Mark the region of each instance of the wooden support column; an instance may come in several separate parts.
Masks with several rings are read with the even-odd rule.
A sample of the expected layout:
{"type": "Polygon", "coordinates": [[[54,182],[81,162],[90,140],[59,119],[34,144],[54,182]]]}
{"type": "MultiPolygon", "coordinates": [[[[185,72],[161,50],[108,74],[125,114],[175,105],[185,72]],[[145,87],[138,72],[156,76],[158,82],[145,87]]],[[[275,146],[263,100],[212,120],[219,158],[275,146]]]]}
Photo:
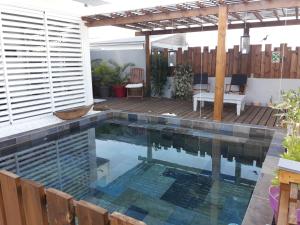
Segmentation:
{"type": "Polygon", "coordinates": [[[228,9],[226,5],[220,5],[219,7],[219,11],[218,18],[219,16],[218,29],[218,43],[217,47],[216,64],[216,69],[215,88],[214,109],[214,120],[219,121],[221,121],[222,117],[223,106],[224,94],[224,84],[226,69],[226,50],[225,45],[226,39],[226,35],[228,19],[228,9]]]}
{"type": "Polygon", "coordinates": [[[146,94],[147,96],[151,96],[151,48],[150,39],[150,35],[146,35],[145,38],[145,46],[146,64],[146,94]]]}

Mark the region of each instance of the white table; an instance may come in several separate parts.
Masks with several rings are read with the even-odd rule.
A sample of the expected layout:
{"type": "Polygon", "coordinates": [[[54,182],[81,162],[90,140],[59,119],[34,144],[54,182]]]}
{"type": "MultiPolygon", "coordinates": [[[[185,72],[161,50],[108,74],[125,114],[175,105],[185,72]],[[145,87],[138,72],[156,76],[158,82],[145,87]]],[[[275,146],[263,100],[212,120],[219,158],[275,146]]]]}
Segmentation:
{"type": "MultiPolygon", "coordinates": [[[[237,105],[237,115],[239,116],[242,109],[242,111],[244,110],[245,102],[245,95],[231,94],[224,94],[224,103],[232,103],[237,105]]],[[[193,96],[193,110],[195,111],[197,110],[198,102],[200,102],[200,107],[204,107],[204,102],[214,102],[214,93],[209,93],[205,92],[203,93],[199,93],[193,96]]]]}

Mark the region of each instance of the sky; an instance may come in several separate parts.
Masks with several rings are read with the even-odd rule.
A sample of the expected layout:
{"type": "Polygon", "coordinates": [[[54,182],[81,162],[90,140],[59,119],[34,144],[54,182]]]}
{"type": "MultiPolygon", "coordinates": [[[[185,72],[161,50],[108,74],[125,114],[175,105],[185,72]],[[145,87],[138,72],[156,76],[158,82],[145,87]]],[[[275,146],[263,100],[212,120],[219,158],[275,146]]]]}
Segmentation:
{"type": "MultiPolygon", "coordinates": [[[[81,3],[70,0],[0,0],[0,4],[11,5],[16,5],[31,8],[41,9],[51,11],[55,11],[67,14],[80,16],[85,15],[89,15],[97,13],[101,13],[149,7],[160,5],[176,4],[177,3],[185,2],[185,0],[104,0],[109,4],[102,5],[95,7],[86,7],[81,3]]],[[[271,43],[275,46],[279,46],[280,43],[288,43],[289,46],[300,46],[300,41],[299,36],[300,30],[300,26],[289,26],[285,27],[259,28],[250,30],[251,44],[267,44],[271,43]],[[261,41],[267,34],[268,36],[267,41],[261,41]]],[[[113,27],[99,27],[97,28],[89,28],[89,36],[91,41],[97,40],[100,41],[134,37],[135,36],[135,32],[131,30],[113,27]]],[[[209,32],[187,33],[186,35],[189,46],[208,46],[213,49],[217,43],[217,32],[213,32],[209,32]]],[[[229,48],[234,45],[238,45],[240,41],[240,37],[242,34],[242,30],[229,30],[227,33],[227,47],[229,48]]]]}

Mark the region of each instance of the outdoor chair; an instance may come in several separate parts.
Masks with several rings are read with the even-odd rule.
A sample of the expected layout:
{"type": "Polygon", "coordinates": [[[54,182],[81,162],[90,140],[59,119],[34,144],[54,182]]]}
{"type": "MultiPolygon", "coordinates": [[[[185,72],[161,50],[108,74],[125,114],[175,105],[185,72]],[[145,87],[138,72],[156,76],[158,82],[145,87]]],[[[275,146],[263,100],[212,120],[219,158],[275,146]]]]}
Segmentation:
{"type": "Polygon", "coordinates": [[[142,68],[132,68],[130,71],[130,75],[128,83],[125,87],[127,91],[127,98],[132,97],[139,97],[143,98],[144,92],[144,69],[142,68]],[[133,94],[129,92],[133,92],[135,94],[133,94]],[[141,92],[140,93],[140,94],[137,93],[141,92]],[[130,95],[131,94],[133,95],[130,95]]]}
{"type": "Polygon", "coordinates": [[[199,93],[201,91],[209,92],[210,90],[210,84],[208,82],[208,74],[206,73],[202,73],[204,74],[196,74],[194,75],[193,86],[193,90],[194,94],[197,93],[199,93]]]}
{"type": "Polygon", "coordinates": [[[225,93],[232,93],[245,94],[246,87],[247,83],[247,75],[245,74],[233,74],[231,78],[231,80],[230,84],[226,84],[225,91],[225,93]]]}

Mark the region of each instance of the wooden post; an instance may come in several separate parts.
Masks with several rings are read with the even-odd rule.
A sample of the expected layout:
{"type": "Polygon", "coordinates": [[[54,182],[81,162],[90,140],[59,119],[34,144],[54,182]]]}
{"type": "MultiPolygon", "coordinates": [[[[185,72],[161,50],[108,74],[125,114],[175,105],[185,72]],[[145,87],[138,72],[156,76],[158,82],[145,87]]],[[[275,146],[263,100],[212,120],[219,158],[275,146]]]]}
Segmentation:
{"type": "Polygon", "coordinates": [[[146,64],[146,94],[147,96],[151,96],[151,50],[150,37],[151,36],[147,35],[145,37],[145,46],[146,64]]]}
{"type": "Polygon", "coordinates": [[[216,66],[215,91],[214,106],[214,120],[219,121],[221,121],[222,117],[223,104],[224,96],[224,84],[226,68],[226,51],[225,46],[226,38],[226,34],[228,18],[228,9],[226,5],[220,5],[219,8],[219,13],[218,34],[218,45],[217,47],[216,66]]]}

